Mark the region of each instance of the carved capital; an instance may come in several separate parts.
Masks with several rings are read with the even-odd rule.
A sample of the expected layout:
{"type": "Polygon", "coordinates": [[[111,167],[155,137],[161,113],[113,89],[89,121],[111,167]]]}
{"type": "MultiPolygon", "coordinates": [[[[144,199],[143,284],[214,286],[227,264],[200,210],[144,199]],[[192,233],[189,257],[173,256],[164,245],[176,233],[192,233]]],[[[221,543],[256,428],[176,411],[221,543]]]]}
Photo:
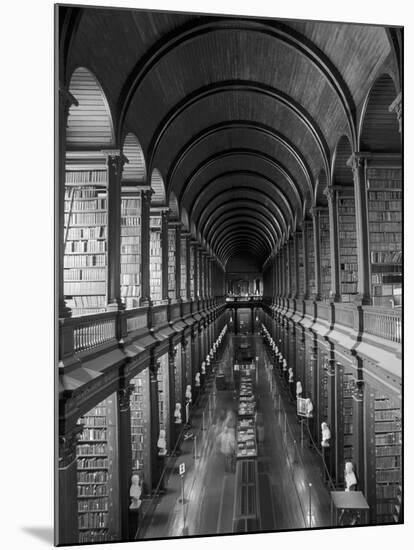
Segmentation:
{"type": "Polygon", "coordinates": [[[169,350],[169,359],[170,363],[174,364],[175,365],[176,358],[177,354],[177,350],[175,346],[171,346],[169,350]]]}
{"type": "Polygon", "coordinates": [[[122,175],[122,171],[124,164],[129,162],[127,158],[118,150],[102,150],[103,154],[107,157],[107,165],[111,173],[117,177],[119,177],[122,175]]]}
{"type": "Polygon", "coordinates": [[[151,189],[141,190],[141,196],[142,200],[145,204],[149,205],[151,201],[151,197],[154,191],[151,189]]]}
{"type": "Polygon", "coordinates": [[[364,381],[362,380],[356,380],[353,389],[353,396],[355,400],[359,401],[363,401],[364,393],[364,381]]]}
{"type": "Polygon", "coordinates": [[[83,426],[84,425],[80,424],[75,426],[72,430],[67,433],[63,435],[59,436],[59,468],[64,468],[70,465],[76,458],[76,446],[83,430],[83,426]]]}
{"type": "Polygon", "coordinates": [[[331,186],[327,186],[324,190],[323,192],[327,198],[329,203],[332,204],[334,201],[336,197],[336,189],[331,186]]]}
{"type": "Polygon", "coordinates": [[[118,392],[119,406],[120,412],[128,412],[130,409],[130,397],[132,393],[133,389],[133,388],[132,384],[129,384],[129,385],[125,387],[120,389],[118,392]]]}

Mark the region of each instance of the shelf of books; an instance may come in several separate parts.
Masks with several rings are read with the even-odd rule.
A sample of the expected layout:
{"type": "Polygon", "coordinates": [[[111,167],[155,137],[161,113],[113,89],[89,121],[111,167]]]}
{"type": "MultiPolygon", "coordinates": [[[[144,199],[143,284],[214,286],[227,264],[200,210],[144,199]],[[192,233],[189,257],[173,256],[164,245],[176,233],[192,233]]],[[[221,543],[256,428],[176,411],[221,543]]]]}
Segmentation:
{"type": "Polygon", "coordinates": [[[83,170],[67,169],[65,176],[64,240],[64,294],[67,306],[71,308],[73,316],[83,315],[105,311],[106,306],[107,276],[107,169],[83,170]]]}
{"type": "Polygon", "coordinates": [[[376,392],[374,400],[375,451],[376,504],[375,509],[376,523],[384,523],[397,522],[400,514],[400,501],[401,485],[402,481],[401,472],[402,439],[401,422],[401,409],[398,403],[376,392]]]}
{"type": "Polygon", "coordinates": [[[159,428],[165,430],[166,438],[166,448],[169,449],[170,438],[169,429],[169,413],[170,415],[169,406],[169,368],[168,353],[164,353],[158,360],[159,366],[157,373],[158,389],[159,421],[159,428]]]}
{"type": "Polygon", "coordinates": [[[177,346],[177,352],[175,357],[174,370],[174,398],[176,403],[180,403],[183,407],[184,404],[183,389],[184,382],[182,372],[182,354],[181,345],[180,342],[177,346]]]}
{"type": "Polygon", "coordinates": [[[190,262],[189,266],[190,274],[190,292],[191,300],[195,298],[195,247],[190,245],[190,262]]]}
{"type": "Polygon", "coordinates": [[[298,271],[298,293],[303,296],[304,292],[304,285],[305,279],[304,266],[303,243],[303,233],[299,233],[297,236],[297,252],[298,260],[297,258],[299,268],[298,271]]]}
{"type": "Polygon", "coordinates": [[[354,196],[338,196],[338,224],[340,271],[340,285],[341,301],[348,302],[352,301],[353,296],[357,294],[358,270],[356,224],[355,203],[354,196]]]}
{"type": "Polygon", "coordinates": [[[307,257],[308,263],[308,284],[309,292],[311,296],[315,294],[316,287],[315,286],[315,267],[314,244],[314,233],[312,224],[308,224],[307,229],[307,251],[308,259],[307,257]]]}
{"type": "Polygon", "coordinates": [[[168,296],[171,300],[176,298],[176,231],[175,227],[173,227],[168,229],[168,296]]]}
{"type": "Polygon", "coordinates": [[[402,184],[401,169],[367,168],[369,235],[373,305],[388,307],[401,306],[402,270],[402,184]]]}
{"type": "Polygon", "coordinates": [[[140,279],[141,269],[141,200],[139,196],[129,195],[123,194],[121,202],[121,270],[120,274],[121,284],[121,298],[127,309],[138,307],[141,293],[141,283],[140,279]]]}
{"type": "Polygon", "coordinates": [[[330,297],[331,281],[331,269],[330,246],[330,235],[329,212],[328,210],[319,212],[320,228],[320,249],[321,267],[320,265],[321,283],[320,287],[321,293],[321,298],[326,299],[330,297]]]}
{"type": "Polygon", "coordinates": [[[132,473],[140,475],[140,480],[143,484],[143,488],[144,492],[149,492],[149,487],[146,472],[150,462],[150,458],[149,451],[151,447],[150,442],[150,387],[149,370],[145,369],[130,381],[133,387],[130,400],[131,422],[131,438],[132,460],[132,473]]]}
{"type": "Polygon", "coordinates": [[[180,260],[181,275],[180,273],[181,279],[180,289],[181,293],[181,299],[186,300],[187,294],[187,241],[184,237],[180,241],[180,252],[181,256],[180,260]]]}
{"type": "Polygon", "coordinates": [[[78,500],[78,526],[80,543],[92,543],[116,540],[119,535],[115,517],[116,513],[114,507],[116,503],[114,491],[115,479],[114,481],[113,461],[116,448],[115,395],[112,395],[79,419],[77,423],[84,426],[82,433],[77,445],[77,478],[78,500]]]}
{"type": "Polygon", "coordinates": [[[150,293],[151,299],[154,304],[161,302],[162,298],[162,262],[161,239],[161,216],[159,213],[155,214],[151,213],[150,218],[150,293]]]}
{"type": "MultiPolygon", "coordinates": [[[[337,418],[338,434],[337,434],[340,452],[338,462],[338,478],[344,483],[344,472],[345,462],[353,460],[353,410],[354,406],[353,391],[355,384],[353,375],[346,371],[345,365],[339,365],[336,371],[337,383],[337,418]]],[[[361,464],[356,466],[360,468],[361,464]]]]}
{"type": "Polygon", "coordinates": [[[318,372],[319,376],[318,385],[318,391],[317,408],[318,420],[317,424],[320,426],[323,421],[328,422],[328,371],[329,367],[328,356],[318,345],[318,372]]]}

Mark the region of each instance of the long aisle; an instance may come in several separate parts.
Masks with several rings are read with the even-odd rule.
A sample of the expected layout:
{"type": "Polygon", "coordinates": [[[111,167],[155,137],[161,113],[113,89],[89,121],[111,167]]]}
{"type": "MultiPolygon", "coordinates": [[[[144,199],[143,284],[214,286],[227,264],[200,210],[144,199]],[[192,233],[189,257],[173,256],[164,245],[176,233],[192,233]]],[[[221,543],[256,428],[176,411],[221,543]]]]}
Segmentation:
{"type": "MultiPolygon", "coordinates": [[[[313,483],[312,526],[329,525],[329,494],[323,484],[315,458],[307,448],[303,454],[305,469],[301,460],[291,460],[292,454],[274,409],[268,374],[265,367],[266,353],[261,336],[255,335],[238,336],[228,335],[221,361],[215,368],[225,375],[227,386],[225,391],[217,391],[215,397],[215,408],[211,413],[207,429],[201,434],[201,408],[194,416],[193,425],[199,436],[199,458],[193,457],[191,444],[184,442],[183,454],[175,460],[177,466],[168,483],[166,496],[162,497],[150,525],[145,534],[145,538],[169,537],[187,535],[222,534],[233,532],[233,514],[235,490],[235,472],[226,462],[220,447],[220,436],[224,419],[236,422],[237,402],[233,389],[233,364],[240,345],[248,346],[254,357],[259,357],[259,364],[256,394],[259,411],[263,418],[264,434],[258,446],[258,460],[261,530],[268,531],[307,528],[309,524],[308,483],[313,483]],[[178,464],[186,459],[189,474],[185,484],[185,505],[180,502],[180,480],[178,474],[178,464]]],[[[287,421],[296,424],[296,417],[292,412],[287,421]]],[[[206,403],[208,399],[204,399],[204,410],[207,415],[206,403]]]]}

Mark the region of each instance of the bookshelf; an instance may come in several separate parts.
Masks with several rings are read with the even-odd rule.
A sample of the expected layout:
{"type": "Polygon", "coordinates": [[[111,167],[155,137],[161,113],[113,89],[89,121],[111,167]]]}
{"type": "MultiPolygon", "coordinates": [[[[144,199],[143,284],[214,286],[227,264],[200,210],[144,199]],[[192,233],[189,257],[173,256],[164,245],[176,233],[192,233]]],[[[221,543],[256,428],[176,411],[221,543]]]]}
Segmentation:
{"type": "Polygon", "coordinates": [[[376,523],[387,523],[398,522],[401,503],[399,499],[402,479],[401,474],[402,437],[401,424],[401,410],[399,405],[377,391],[374,400],[375,453],[375,476],[376,498],[375,509],[376,523]]]}
{"type": "Polygon", "coordinates": [[[121,285],[121,298],[127,309],[138,307],[141,293],[141,283],[140,279],[141,265],[141,201],[140,197],[134,196],[123,195],[121,202],[121,271],[120,275],[121,285]]]}
{"type": "Polygon", "coordinates": [[[140,478],[143,482],[144,491],[148,490],[150,481],[146,479],[146,473],[150,460],[149,452],[150,446],[150,387],[149,370],[145,369],[130,381],[133,386],[133,389],[130,400],[131,422],[131,439],[132,461],[132,474],[139,474],[140,478]]]}
{"type": "Polygon", "coordinates": [[[354,196],[348,196],[344,197],[338,196],[338,228],[339,246],[340,268],[340,287],[341,299],[344,303],[352,301],[352,297],[357,294],[358,270],[356,224],[355,203],[354,196]]]}
{"type": "Polygon", "coordinates": [[[99,404],[79,419],[77,423],[83,425],[83,430],[77,445],[77,479],[78,501],[78,526],[80,543],[91,543],[115,540],[118,534],[114,520],[111,513],[115,504],[113,492],[113,482],[114,474],[112,470],[113,460],[112,456],[116,450],[116,431],[113,421],[115,397],[112,396],[99,404]]]}
{"type": "Polygon", "coordinates": [[[320,287],[321,291],[321,298],[326,299],[330,297],[331,281],[331,269],[330,246],[330,234],[329,211],[321,211],[319,215],[320,217],[320,247],[321,267],[320,271],[321,277],[321,283],[320,287]]]}
{"type": "Polygon", "coordinates": [[[194,300],[195,296],[195,247],[190,245],[190,263],[189,267],[190,273],[190,295],[192,300],[194,300]]]}
{"type": "Polygon", "coordinates": [[[313,227],[311,223],[307,227],[306,236],[307,240],[308,268],[308,284],[309,292],[311,296],[315,294],[316,289],[315,284],[315,263],[314,246],[313,227]]]}
{"type": "Polygon", "coordinates": [[[106,296],[107,288],[107,198],[106,190],[107,182],[107,169],[85,170],[67,169],[65,175],[64,237],[64,294],[67,306],[71,308],[73,316],[85,315],[105,311],[107,300],[106,296]]]}
{"type": "Polygon", "coordinates": [[[176,298],[176,231],[175,227],[168,229],[168,296],[171,300],[176,298]]]}
{"type": "Polygon", "coordinates": [[[319,415],[318,422],[319,427],[324,420],[329,423],[328,414],[328,380],[329,360],[327,354],[322,352],[318,349],[319,382],[318,387],[319,392],[318,399],[318,405],[317,409],[319,415]]]}
{"type": "Polygon", "coordinates": [[[161,216],[159,213],[155,214],[151,213],[150,220],[150,293],[151,299],[154,304],[161,302],[162,298],[162,265],[161,242],[161,216]]]}
{"type": "Polygon", "coordinates": [[[181,248],[180,252],[181,256],[181,260],[180,264],[181,268],[181,274],[180,272],[181,282],[180,287],[181,297],[184,301],[187,297],[187,241],[184,237],[180,242],[181,244],[181,248]]]}
{"type": "Polygon", "coordinates": [[[159,422],[159,430],[164,429],[166,434],[167,450],[169,447],[170,438],[169,427],[169,417],[170,413],[169,408],[169,364],[168,353],[164,353],[158,360],[159,366],[157,373],[158,389],[159,422]]]}
{"type": "Polygon", "coordinates": [[[367,168],[369,239],[371,270],[371,278],[373,305],[388,307],[401,304],[402,272],[402,177],[400,168],[367,168]]]}
{"type": "Polygon", "coordinates": [[[354,404],[353,393],[355,382],[353,375],[348,373],[344,373],[342,385],[343,389],[343,400],[342,404],[343,410],[343,461],[340,467],[340,471],[343,475],[345,464],[345,462],[353,460],[353,416],[354,404]]]}
{"type": "Polygon", "coordinates": [[[303,242],[303,233],[298,233],[297,238],[297,244],[298,266],[299,266],[298,273],[298,292],[301,297],[304,293],[304,288],[305,280],[304,265],[303,242]]]}

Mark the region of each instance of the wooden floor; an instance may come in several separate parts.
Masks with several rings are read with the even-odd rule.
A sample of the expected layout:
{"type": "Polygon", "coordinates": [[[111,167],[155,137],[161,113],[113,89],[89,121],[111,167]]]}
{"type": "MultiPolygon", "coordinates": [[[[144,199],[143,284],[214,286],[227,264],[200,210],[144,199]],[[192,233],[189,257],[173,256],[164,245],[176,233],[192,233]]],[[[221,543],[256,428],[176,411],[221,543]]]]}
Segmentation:
{"type": "MultiPolygon", "coordinates": [[[[241,342],[248,343],[259,358],[258,386],[256,390],[264,422],[264,440],[259,446],[258,466],[261,519],[262,531],[273,531],[330,526],[330,506],[329,494],[322,477],[322,467],[319,456],[305,444],[303,448],[285,435],[284,415],[283,422],[275,411],[269,383],[269,372],[265,366],[267,356],[262,339],[259,335],[233,336],[229,335],[220,368],[225,371],[226,379],[231,383],[234,354],[241,342]],[[309,482],[312,486],[310,495],[309,482]]],[[[208,424],[208,392],[193,418],[192,431],[197,437],[197,451],[198,458],[194,458],[194,445],[192,441],[183,442],[182,455],[176,458],[177,467],[169,478],[165,495],[159,499],[147,522],[148,526],[140,532],[139,538],[175,537],[185,535],[221,534],[232,533],[235,474],[225,469],[225,461],[216,442],[221,418],[229,410],[236,411],[236,403],[232,391],[218,391],[216,395],[214,413],[210,396],[211,422],[207,430],[202,432],[202,413],[204,409],[204,422],[208,424]],[[181,480],[178,474],[179,462],[186,462],[186,475],[184,479],[185,504],[179,501],[181,494],[181,480]]],[[[289,432],[300,443],[300,427],[297,421],[294,406],[285,392],[282,405],[286,409],[289,432]]],[[[209,391],[213,393],[213,383],[209,391]]]]}

